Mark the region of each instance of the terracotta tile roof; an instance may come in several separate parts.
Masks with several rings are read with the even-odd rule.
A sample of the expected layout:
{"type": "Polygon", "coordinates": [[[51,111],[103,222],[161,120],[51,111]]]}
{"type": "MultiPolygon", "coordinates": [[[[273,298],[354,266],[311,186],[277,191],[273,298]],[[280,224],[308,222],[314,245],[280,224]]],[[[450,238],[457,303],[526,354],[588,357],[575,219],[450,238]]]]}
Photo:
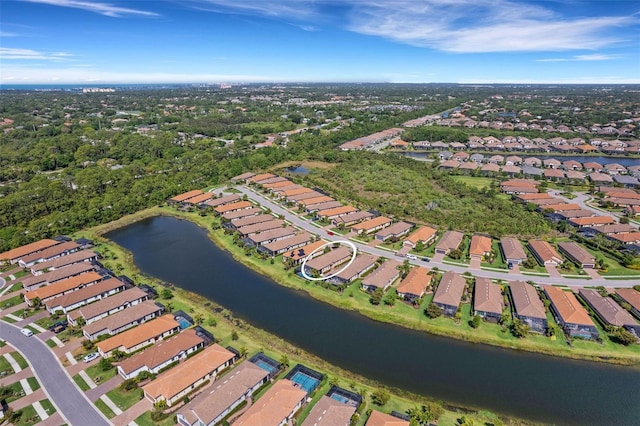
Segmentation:
{"type": "Polygon", "coordinates": [[[338,401],[324,394],[309,413],[302,426],[336,426],[349,425],[352,417],[356,410],[356,407],[338,401]]]}
{"type": "Polygon", "coordinates": [[[304,199],[317,197],[326,195],[316,191],[311,191],[313,192],[309,192],[296,195],[290,196],[287,197],[287,201],[292,202],[304,200],[304,199]]]}
{"type": "Polygon", "coordinates": [[[289,380],[283,379],[278,381],[269,389],[243,414],[234,422],[234,426],[275,426],[279,425],[292,413],[296,406],[306,398],[306,391],[297,387],[289,380]]]}
{"type": "Polygon", "coordinates": [[[640,241],[640,232],[631,232],[627,233],[618,233],[610,235],[609,236],[609,237],[622,243],[632,243],[638,241],[640,241]]]}
{"type": "Polygon", "coordinates": [[[126,349],[136,346],[150,339],[161,335],[179,327],[179,323],[175,320],[171,314],[168,314],[144,323],[136,327],[97,343],[96,346],[100,349],[102,353],[107,353],[115,349],[122,347],[126,349]]]}
{"type": "Polygon", "coordinates": [[[583,248],[574,242],[559,242],[558,245],[559,250],[564,253],[570,258],[581,264],[595,264],[595,257],[583,248]]]}
{"type": "Polygon", "coordinates": [[[203,194],[203,191],[196,189],[197,190],[192,190],[175,196],[170,200],[177,202],[182,202],[187,200],[190,198],[203,194]]]}
{"type": "Polygon", "coordinates": [[[289,258],[295,261],[307,256],[320,247],[324,245],[327,242],[321,240],[306,245],[297,249],[293,250],[293,254],[290,252],[285,252],[283,255],[284,258],[289,258]],[[299,253],[303,253],[302,255],[299,253]]]}
{"type": "Polygon", "coordinates": [[[334,201],[336,200],[331,197],[323,195],[321,195],[321,196],[309,198],[302,200],[299,201],[298,204],[305,206],[327,202],[334,201]]]}
{"type": "Polygon", "coordinates": [[[83,329],[83,332],[87,335],[92,336],[105,330],[110,334],[114,334],[119,329],[132,323],[155,313],[160,313],[162,309],[153,300],[146,300],[123,310],[86,325],[83,329]]]}
{"type": "Polygon", "coordinates": [[[542,199],[555,199],[550,194],[546,193],[531,193],[527,194],[522,194],[517,196],[518,199],[525,201],[537,200],[542,199]]]}
{"type": "Polygon", "coordinates": [[[272,220],[239,227],[235,229],[243,236],[250,235],[255,233],[267,231],[273,229],[282,228],[285,223],[283,220],[273,218],[272,220]]]}
{"type": "Polygon", "coordinates": [[[283,187],[291,185],[295,184],[294,183],[287,179],[286,179],[279,181],[275,182],[262,184],[263,187],[269,189],[274,189],[283,187]]]}
{"type": "Polygon", "coordinates": [[[443,275],[433,298],[433,302],[453,306],[459,306],[466,284],[465,278],[459,274],[451,271],[447,271],[443,275]]]}
{"type": "Polygon", "coordinates": [[[209,200],[205,203],[206,205],[211,207],[215,207],[226,204],[232,203],[239,200],[241,198],[239,194],[232,194],[230,195],[221,197],[209,200]]]}
{"type": "MultiPolygon", "coordinates": [[[[355,276],[370,268],[375,264],[379,257],[373,255],[365,254],[361,254],[356,257],[353,262],[342,271],[335,276],[345,280],[350,280],[355,276]]],[[[342,269],[345,265],[341,265],[336,267],[336,271],[342,269]]],[[[329,274],[333,273],[335,271],[331,271],[329,274]]]]}
{"type": "Polygon", "coordinates": [[[373,410],[371,414],[365,425],[366,426],[409,426],[410,424],[409,422],[378,411],[373,410]]]}
{"type": "Polygon", "coordinates": [[[315,204],[309,205],[306,206],[307,211],[311,212],[327,210],[335,208],[340,208],[343,204],[339,202],[334,200],[335,201],[329,201],[315,204]]]}
{"type": "Polygon", "coordinates": [[[282,250],[286,250],[293,246],[297,246],[301,244],[305,244],[311,241],[312,235],[306,232],[301,232],[301,233],[286,239],[281,240],[270,243],[264,245],[264,247],[274,252],[282,250]]]}
{"type": "Polygon", "coordinates": [[[367,211],[358,211],[356,212],[350,213],[338,217],[333,219],[336,223],[341,224],[341,223],[346,224],[357,222],[368,219],[373,217],[373,214],[367,211]]]}
{"type": "Polygon", "coordinates": [[[25,294],[25,298],[31,300],[37,297],[43,302],[48,299],[55,296],[94,282],[100,281],[103,277],[95,272],[91,271],[86,273],[62,280],[44,287],[38,288],[25,294]]]}
{"type": "Polygon", "coordinates": [[[284,197],[288,197],[293,195],[297,195],[305,193],[314,192],[312,189],[304,187],[300,188],[294,189],[283,191],[282,190],[282,194],[284,197]]]}
{"type": "Polygon", "coordinates": [[[252,203],[248,201],[240,201],[229,204],[222,205],[215,208],[214,209],[217,213],[222,214],[227,212],[231,212],[237,210],[243,209],[247,209],[253,207],[252,203]]]}
{"type": "Polygon", "coordinates": [[[233,226],[237,229],[242,227],[270,221],[274,220],[274,215],[266,214],[251,216],[241,219],[236,220],[232,222],[233,226]]]}
{"type": "Polygon", "coordinates": [[[584,217],[572,219],[571,218],[571,222],[579,226],[600,225],[612,224],[617,222],[610,216],[594,216],[592,217],[584,217]]]}
{"type": "Polygon", "coordinates": [[[101,281],[95,284],[64,295],[52,298],[45,303],[48,308],[59,307],[65,308],[88,299],[94,297],[103,293],[107,293],[113,290],[124,287],[124,283],[116,278],[109,278],[109,279],[101,281]]]}
{"type": "Polygon", "coordinates": [[[63,256],[44,262],[33,265],[30,269],[35,272],[42,271],[46,269],[56,269],[60,268],[77,263],[83,262],[98,257],[97,253],[91,250],[81,250],[76,252],[63,256]]]}
{"type": "Polygon", "coordinates": [[[255,182],[259,183],[261,181],[276,177],[276,175],[269,173],[263,173],[265,174],[261,174],[255,175],[246,179],[249,182],[255,182]]]}
{"type": "Polygon", "coordinates": [[[185,203],[194,205],[205,202],[213,197],[212,193],[207,192],[200,195],[190,198],[187,200],[185,200],[185,203]]]}
{"type": "Polygon", "coordinates": [[[55,245],[60,244],[58,241],[50,239],[44,239],[25,245],[19,247],[5,252],[0,255],[0,260],[8,259],[9,260],[14,260],[45,249],[55,245]]]}
{"type": "Polygon", "coordinates": [[[375,235],[377,237],[388,238],[386,237],[400,236],[409,231],[414,225],[401,221],[393,224],[383,229],[378,231],[375,235]]]}
{"type": "Polygon", "coordinates": [[[417,296],[421,296],[426,290],[431,281],[432,277],[429,274],[430,269],[423,267],[414,267],[400,283],[397,288],[397,293],[410,294],[417,296]]]}
{"type": "Polygon", "coordinates": [[[134,301],[148,298],[147,293],[138,287],[133,287],[104,299],[82,307],[73,311],[69,315],[74,319],[82,316],[85,320],[89,320],[95,317],[103,314],[123,305],[134,302],[134,301]]]}
{"type": "Polygon", "coordinates": [[[329,253],[323,254],[306,262],[306,267],[319,271],[337,263],[338,262],[345,261],[351,258],[352,254],[353,254],[351,247],[341,246],[337,248],[330,251],[329,253]]]}
{"type": "Polygon", "coordinates": [[[252,208],[235,211],[229,212],[222,214],[224,218],[232,221],[246,217],[258,215],[264,212],[261,208],[257,207],[252,207],[252,208]]]}
{"type": "Polygon", "coordinates": [[[208,374],[216,370],[233,359],[235,354],[217,344],[213,344],[201,352],[186,360],[175,367],[162,374],[157,378],[143,387],[144,393],[156,399],[162,396],[168,401],[208,374]]]}
{"type": "Polygon", "coordinates": [[[283,239],[288,236],[292,236],[296,234],[296,229],[290,226],[273,229],[256,234],[249,237],[253,243],[259,244],[274,239],[283,239]]]}
{"type": "Polygon", "coordinates": [[[73,241],[65,242],[57,244],[44,250],[25,256],[20,259],[23,262],[28,264],[28,263],[42,259],[48,260],[52,257],[57,256],[65,252],[74,250],[78,250],[81,246],[77,243],[73,241]]]}
{"type": "Polygon", "coordinates": [[[247,179],[255,176],[255,174],[251,172],[247,172],[240,175],[236,176],[230,179],[236,181],[245,180],[247,179]]]}
{"type": "Polygon", "coordinates": [[[290,180],[284,177],[277,176],[272,178],[271,178],[260,181],[260,185],[264,187],[268,187],[267,185],[275,184],[284,182],[285,183],[292,183],[290,180]]]}
{"type": "Polygon", "coordinates": [[[420,241],[425,242],[431,239],[435,235],[437,231],[431,227],[425,226],[421,226],[416,230],[409,235],[405,240],[414,244],[415,245],[420,241]]]}
{"type": "Polygon", "coordinates": [[[78,275],[82,273],[94,270],[95,268],[92,264],[84,262],[58,269],[42,274],[35,276],[27,276],[22,279],[22,281],[24,288],[39,284],[50,284],[72,276],[78,275]]]}
{"type": "Polygon", "coordinates": [[[360,231],[367,231],[375,228],[380,226],[392,223],[392,219],[383,216],[379,216],[374,218],[361,222],[353,226],[351,230],[360,231]]]}
{"type": "Polygon", "coordinates": [[[119,363],[118,367],[127,375],[136,371],[146,366],[150,370],[151,370],[180,355],[190,349],[204,343],[203,339],[197,335],[195,329],[187,329],[175,336],[162,341],[152,346],[147,349],[132,356],[119,363]]]}
{"type": "Polygon", "coordinates": [[[536,290],[533,286],[522,281],[509,281],[509,288],[511,293],[516,315],[542,319],[546,319],[546,311],[543,303],[540,299],[536,290]]]}
{"type": "Polygon", "coordinates": [[[616,294],[638,311],[640,311],[640,293],[634,289],[629,288],[616,289],[616,294]]]}
{"type": "Polygon", "coordinates": [[[579,303],[573,292],[569,291],[564,291],[560,288],[547,285],[543,285],[542,288],[554,307],[555,310],[565,323],[594,326],[594,324],[585,308],[579,303]]]}
{"type": "Polygon", "coordinates": [[[358,211],[358,209],[352,206],[348,205],[349,206],[338,207],[325,210],[322,210],[317,213],[318,216],[324,216],[329,217],[342,215],[358,211]]]}
{"type": "Polygon", "coordinates": [[[199,419],[205,424],[209,424],[219,417],[222,416],[231,405],[242,398],[248,391],[267,378],[269,372],[248,361],[243,361],[220,380],[215,383],[187,404],[178,410],[178,413],[188,419],[192,425],[199,419]]]}
{"type": "Polygon", "coordinates": [[[500,285],[493,283],[489,278],[477,277],[474,288],[474,298],[473,302],[474,310],[493,313],[498,315],[502,315],[503,303],[503,297],[501,291],[500,285]]]}
{"type": "MultiPolygon", "coordinates": [[[[271,189],[271,192],[278,195],[279,196],[288,191],[291,191],[299,189],[303,189],[307,188],[302,185],[291,183],[290,184],[274,188],[271,189]]],[[[295,196],[303,194],[309,193],[309,191],[305,191],[305,192],[291,194],[290,196],[295,196]]]]}
{"type": "Polygon", "coordinates": [[[488,253],[492,252],[492,242],[491,238],[485,236],[479,235],[473,235],[471,240],[469,254],[476,256],[483,256],[488,253]]]}
{"type": "Polygon", "coordinates": [[[551,204],[545,205],[543,206],[543,210],[551,209],[555,212],[569,211],[574,210],[580,210],[581,208],[578,204],[566,203],[559,203],[557,204],[551,204]]]}
{"type": "Polygon", "coordinates": [[[548,262],[553,261],[560,263],[562,262],[562,258],[553,247],[550,243],[540,240],[530,240],[529,245],[532,250],[538,257],[544,263],[548,262]]]}

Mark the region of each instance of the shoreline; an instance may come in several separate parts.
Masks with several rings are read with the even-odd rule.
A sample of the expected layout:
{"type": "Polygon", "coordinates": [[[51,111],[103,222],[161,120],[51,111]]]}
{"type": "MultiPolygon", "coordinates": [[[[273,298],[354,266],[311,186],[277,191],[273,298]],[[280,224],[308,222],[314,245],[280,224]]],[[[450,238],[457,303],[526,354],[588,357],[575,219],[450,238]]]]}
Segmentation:
{"type": "MultiPolygon", "coordinates": [[[[630,366],[636,368],[640,367],[640,355],[594,355],[583,351],[558,353],[557,351],[538,346],[526,338],[513,342],[503,342],[497,339],[488,340],[452,327],[441,328],[429,323],[427,317],[422,321],[410,321],[391,312],[379,312],[374,309],[366,309],[362,306],[351,307],[348,299],[343,303],[337,303],[335,292],[321,288],[316,291],[312,284],[296,283],[288,279],[283,280],[268,269],[271,264],[255,258],[239,255],[221,236],[217,235],[205,221],[209,216],[200,216],[196,213],[179,212],[167,207],[154,207],[124,217],[104,225],[97,226],[94,232],[101,237],[108,232],[134,223],[141,220],[160,215],[170,216],[183,220],[188,220],[204,230],[211,241],[243,265],[285,287],[304,292],[319,302],[328,303],[337,308],[356,312],[372,320],[444,337],[451,338],[477,344],[484,344],[501,348],[585,361],[600,362],[619,365],[630,366]]],[[[136,271],[131,259],[126,259],[136,271]]],[[[576,350],[567,346],[567,352],[576,350]]]]}

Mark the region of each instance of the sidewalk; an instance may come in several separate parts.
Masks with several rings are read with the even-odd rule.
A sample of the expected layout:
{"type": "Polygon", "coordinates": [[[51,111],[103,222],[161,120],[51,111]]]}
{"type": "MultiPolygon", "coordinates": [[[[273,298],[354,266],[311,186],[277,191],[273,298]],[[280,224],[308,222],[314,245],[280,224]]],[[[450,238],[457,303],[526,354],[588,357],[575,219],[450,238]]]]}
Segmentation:
{"type": "Polygon", "coordinates": [[[153,404],[148,399],[144,398],[138,402],[125,411],[124,413],[112,419],[113,423],[119,425],[128,425],[132,422],[138,417],[147,411],[153,409],[153,404]]]}

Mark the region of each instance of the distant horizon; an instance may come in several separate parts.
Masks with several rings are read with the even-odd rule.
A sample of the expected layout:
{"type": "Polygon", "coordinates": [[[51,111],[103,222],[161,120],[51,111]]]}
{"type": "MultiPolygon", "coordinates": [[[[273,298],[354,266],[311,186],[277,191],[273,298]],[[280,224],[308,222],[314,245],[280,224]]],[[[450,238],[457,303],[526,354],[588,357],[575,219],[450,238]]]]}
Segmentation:
{"type": "Polygon", "coordinates": [[[167,0],[152,2],[129,0],[3,0],[0,18],[0,84],[196,84],[207,81],[272,83],[285,82],[382,82],[395,83],[456,82],[460,84],[640,84],[640,3],[631,1],[457,0],[167,0]]]}

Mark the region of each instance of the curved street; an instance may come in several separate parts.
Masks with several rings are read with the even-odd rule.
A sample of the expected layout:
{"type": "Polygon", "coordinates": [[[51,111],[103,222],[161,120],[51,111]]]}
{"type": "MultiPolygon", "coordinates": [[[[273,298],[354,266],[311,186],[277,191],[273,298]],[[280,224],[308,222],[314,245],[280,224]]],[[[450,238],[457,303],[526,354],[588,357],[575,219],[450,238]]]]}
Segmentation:
{"type": "MultiPolygon", "coordinates": [[[[577,279],[561,277],[552,277],[529,275],[512,272],[502,272],[480,269],[472,269],[432,260],[428,262],[420,260],[412,260],[396,255],[390,251],[372,247],[354,240],[348,240],[355,244],[359,251],[382,257],[395,259],[401,261],[408,260],[411,264],[433,268],[434,267],[444,271],[453,271],[459,273],[469,272],[476,276],[499,280],[510,280],[533,281],[537,283],[575,287],[593,286],[616,287],[631,287],[635,285],[640,285],[640,279],[631,279],[617,280],[601,278],[595,279],[577,279]]],[[[233,186],[237,190],[253,199],[276,214],[282,215],[290,222],[296,226],[310,233],[319,235],[323,240],[334,241],[344,239],[338,235],[329,236],[326,230],[316,227],[303,218],[293,214],[288,210],[260,193],[244,186],[233,186]]]]}
{"type": "Polygon", "coordinates": [[[62,417],[71,425],[104,426],[111,425],[96,408],[76,386],[66,372],[47,345],[35,336],[27,337],[21,334],[19,328],[0,320],[0,337],[20,351],[27,360],[36,375],[38,380],[62,417]]]}

